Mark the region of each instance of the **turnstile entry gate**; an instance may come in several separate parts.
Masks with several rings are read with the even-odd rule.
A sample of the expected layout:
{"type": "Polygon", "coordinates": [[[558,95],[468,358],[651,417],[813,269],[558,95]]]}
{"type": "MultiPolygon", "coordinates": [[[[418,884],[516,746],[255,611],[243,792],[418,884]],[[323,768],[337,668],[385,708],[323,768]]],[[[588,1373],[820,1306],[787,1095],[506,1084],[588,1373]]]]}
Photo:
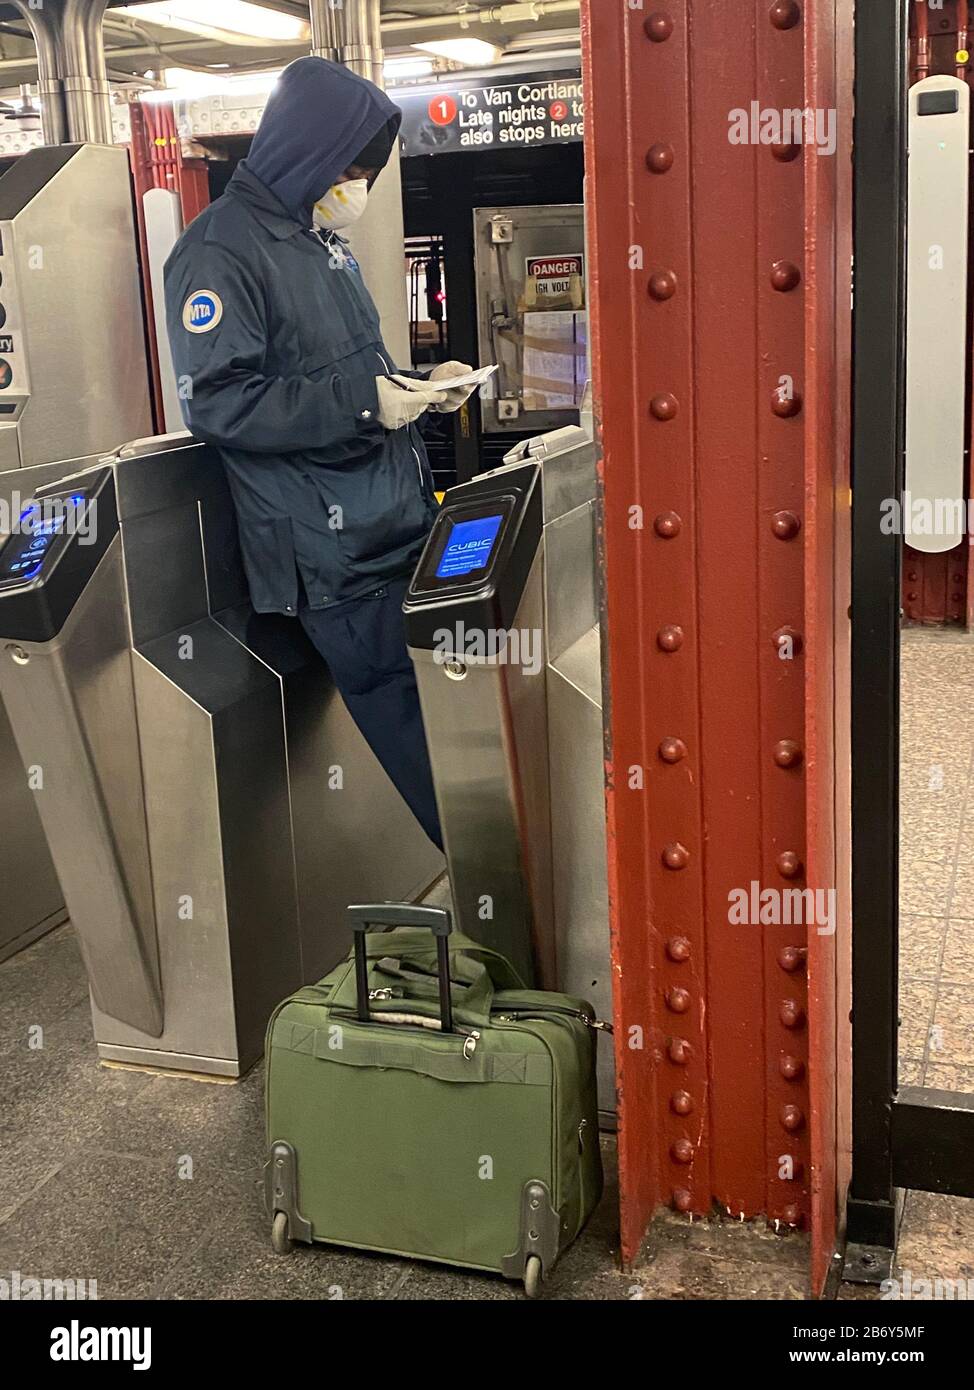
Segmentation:
{"type": "Polygon", "coordinates": [[[343,919],[349,900],[412,897],[434,878],[442,864],[355,728],[320,661],[294,619],[254,613],[249,604],[224,473],[215,452],[183,435],[143,441],[39,492],[0,551],[0,689],[89,971],[96,1042],[102,1058],[231,1076],[240,1075],[261,1055],[266,1019],[279,998],[330,969],[348,948],[343,919]]]}
{"type": "MultiPolygon", "coordinates": [[[[590,429],[571,426],[517,446],[504,466],[448,491],[405,601],[408,640],[418,679],[456,914],[461,930],[508,955],[527,980],[589,999],[603,1018],[612,1017],[605,841],[601,657],[595,542],[595,452],[590,429]]],[[[600,1109],[615,1111],[613,1049],[600,1046],[600,1109]]]]}
{"type": "MultiPolygon", "coordinates": [[[[19,156],[0,181],[0,538],[19,514],[21,498],[30,496],[39,483],[67,472],[66,460],[101,455],[122,441],[149,433],[151,424],[142,303],[127,149],[104,144],[42,146],[19,156]]],[[[64,901],[32,796],[26,789],[7,713],[0,701],[0,959],[21,949],[65,917],[64,901]]]]}

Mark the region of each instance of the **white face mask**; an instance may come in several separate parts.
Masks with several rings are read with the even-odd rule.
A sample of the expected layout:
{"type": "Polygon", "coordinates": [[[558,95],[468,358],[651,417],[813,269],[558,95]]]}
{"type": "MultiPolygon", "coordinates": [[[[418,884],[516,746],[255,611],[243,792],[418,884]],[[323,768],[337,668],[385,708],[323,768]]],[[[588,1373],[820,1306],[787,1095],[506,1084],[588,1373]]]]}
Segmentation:
{"type": "Polygon", "coordinates": [[[368,195],[368,181],[364,179],[356,179],[332,186],[326,195],[314,205],[314,224],[325,230],[339,230],[348,226],[360,218],[365,209],[368,195]]]}

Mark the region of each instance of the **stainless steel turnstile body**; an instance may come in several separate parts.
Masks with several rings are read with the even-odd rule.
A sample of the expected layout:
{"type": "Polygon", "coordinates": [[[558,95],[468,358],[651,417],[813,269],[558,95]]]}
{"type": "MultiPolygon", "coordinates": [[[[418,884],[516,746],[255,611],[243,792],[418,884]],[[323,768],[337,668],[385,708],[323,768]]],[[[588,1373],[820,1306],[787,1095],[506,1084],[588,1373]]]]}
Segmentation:
{"type": "MultiPolygon", "coordinates": [[[[505,466],[451,490],[407,597],[407,622],[428,739],[455,906],[461,930],[500,949],[543,985],[591,1000],[602,1018],[611,1018],[612,996],[610,972],[604,798],[601,654],[595,539],[595,452],[589,430],[575,426],[518,446],[505,466]],[[451,585],[437,571],[447,569],[451,520],[477,523],[504,514],[488,563],[451,585]],[[478,639],[486,612],[503,635],[478,639]]],[[[600,1046],[600,1108],[615,1110],[612,1047],[600,1046]]]]}
{"type": "MultiPolygon", "coordinates": [[[[28,784],[0,691],[0,961],[20,951],[67,918],[62,891],[38,813],[35,796],[28,784]]],[[[41,464],[0,473],[0,542],[15,528],[24,506],[38,488],[80,465],[81,461],[70,464],[61,463],[41,464]]],[[[98,462],[96,455],[87,462],[98,462]]]]}
{"type": "Polygon", "coordinates": [[[87,555],[77,536],[58,537],[33,583],[45,628],[33,641],[22,586],[0,577],[0,687],[89,970],[96,1042],[102,1058],[230,1076],[240,1075],[260,1056],[268,1014],[282,996],[329,969],[347,950],[343,909],[353,898],[408,898],[428,884],[442,865],[352,723],[321,661],[294,620],[254,613],[247,600],[232,508],[220,462],[211,449],[178,435],[130,447],[95,468],[42,490],[46,498],[97,489],[96,541],[87,555]]]}
{"type": "MultiPolygon", "coordinates": [[[[151,429],[143,315],[127,149],[103,144],[44,146],[21,155],[0,180],[0,539],[17,514],[18,504],[48,472],[64,473],[66,460],[104,452],[151,429]]],[[[7,714],[0,700],[0,959],[20,949],[65,917],[64,901],[31,795],[25,785],[7,714]]]]}
{"type": "Polygon", "coordinates": [[[4,320],[0,328],[0,471],[106,452],[123,441],[150,433],[151,418],[144,324],[128,151],[123,147],[82,144],[40,147],[21,156],[0,181],[0,297],[4,320]]]}

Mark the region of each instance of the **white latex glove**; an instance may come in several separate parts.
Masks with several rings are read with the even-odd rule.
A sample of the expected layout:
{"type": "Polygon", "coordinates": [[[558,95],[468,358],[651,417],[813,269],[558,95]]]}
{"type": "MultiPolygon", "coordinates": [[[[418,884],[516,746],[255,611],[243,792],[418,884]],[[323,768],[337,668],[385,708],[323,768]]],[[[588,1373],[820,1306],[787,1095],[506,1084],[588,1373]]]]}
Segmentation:
{"type": "MultiPolygon", "coordinates": [[[[459,409],[476,389],[475,385],[451,389],[446,392],[446,401],[434,408],[440,413],[451,413],[459,409]]],[[[454,360],[435,366],[428,379],[432,382],[438,379],[443,380],[466,374],[473,370],[471,366],[454,360]]]]}
{"type": "Polygon", "coordinates": [[[376,378],[380,422],[389,431],[400,429],[411,423],[432,406],[442,405],[447,400],[447,395],[424,382],[420,384],[420,389],[406,389],[389,378],[381,376],[376,378]]]}
{"type": "MultiPolygon", "coordinates": [[[[431,384],[438,379],[446,380],[469,373],[473,370],[470,366],[458,361],[449,361],[435,367],[428,376],[417,378],[394,375],[392,379],[408,390],[423,392],[431,389],[431,384]]],[[[453,388],[442,394],[442,402],[429,407],[436,413],[451,413],[460,408],[476,388],[475,384],[469,386],[453,388]]]]}

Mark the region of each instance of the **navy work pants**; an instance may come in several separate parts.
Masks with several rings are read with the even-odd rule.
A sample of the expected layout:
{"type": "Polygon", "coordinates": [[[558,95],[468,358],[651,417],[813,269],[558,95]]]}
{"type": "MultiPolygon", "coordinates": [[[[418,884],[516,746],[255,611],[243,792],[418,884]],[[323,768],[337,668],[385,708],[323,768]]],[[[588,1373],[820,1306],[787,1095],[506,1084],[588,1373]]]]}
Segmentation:
{"type": "Polygon", "coordinates": [[[327,665],[352,718],[398,790],[433,843],[442,849],[442,839],[413,663],[407,651],[402,604],[409,581],[406,577],[389,582],[372,594],[325,609],[300,608],[299,617],[307,635],[327,665]]]}

